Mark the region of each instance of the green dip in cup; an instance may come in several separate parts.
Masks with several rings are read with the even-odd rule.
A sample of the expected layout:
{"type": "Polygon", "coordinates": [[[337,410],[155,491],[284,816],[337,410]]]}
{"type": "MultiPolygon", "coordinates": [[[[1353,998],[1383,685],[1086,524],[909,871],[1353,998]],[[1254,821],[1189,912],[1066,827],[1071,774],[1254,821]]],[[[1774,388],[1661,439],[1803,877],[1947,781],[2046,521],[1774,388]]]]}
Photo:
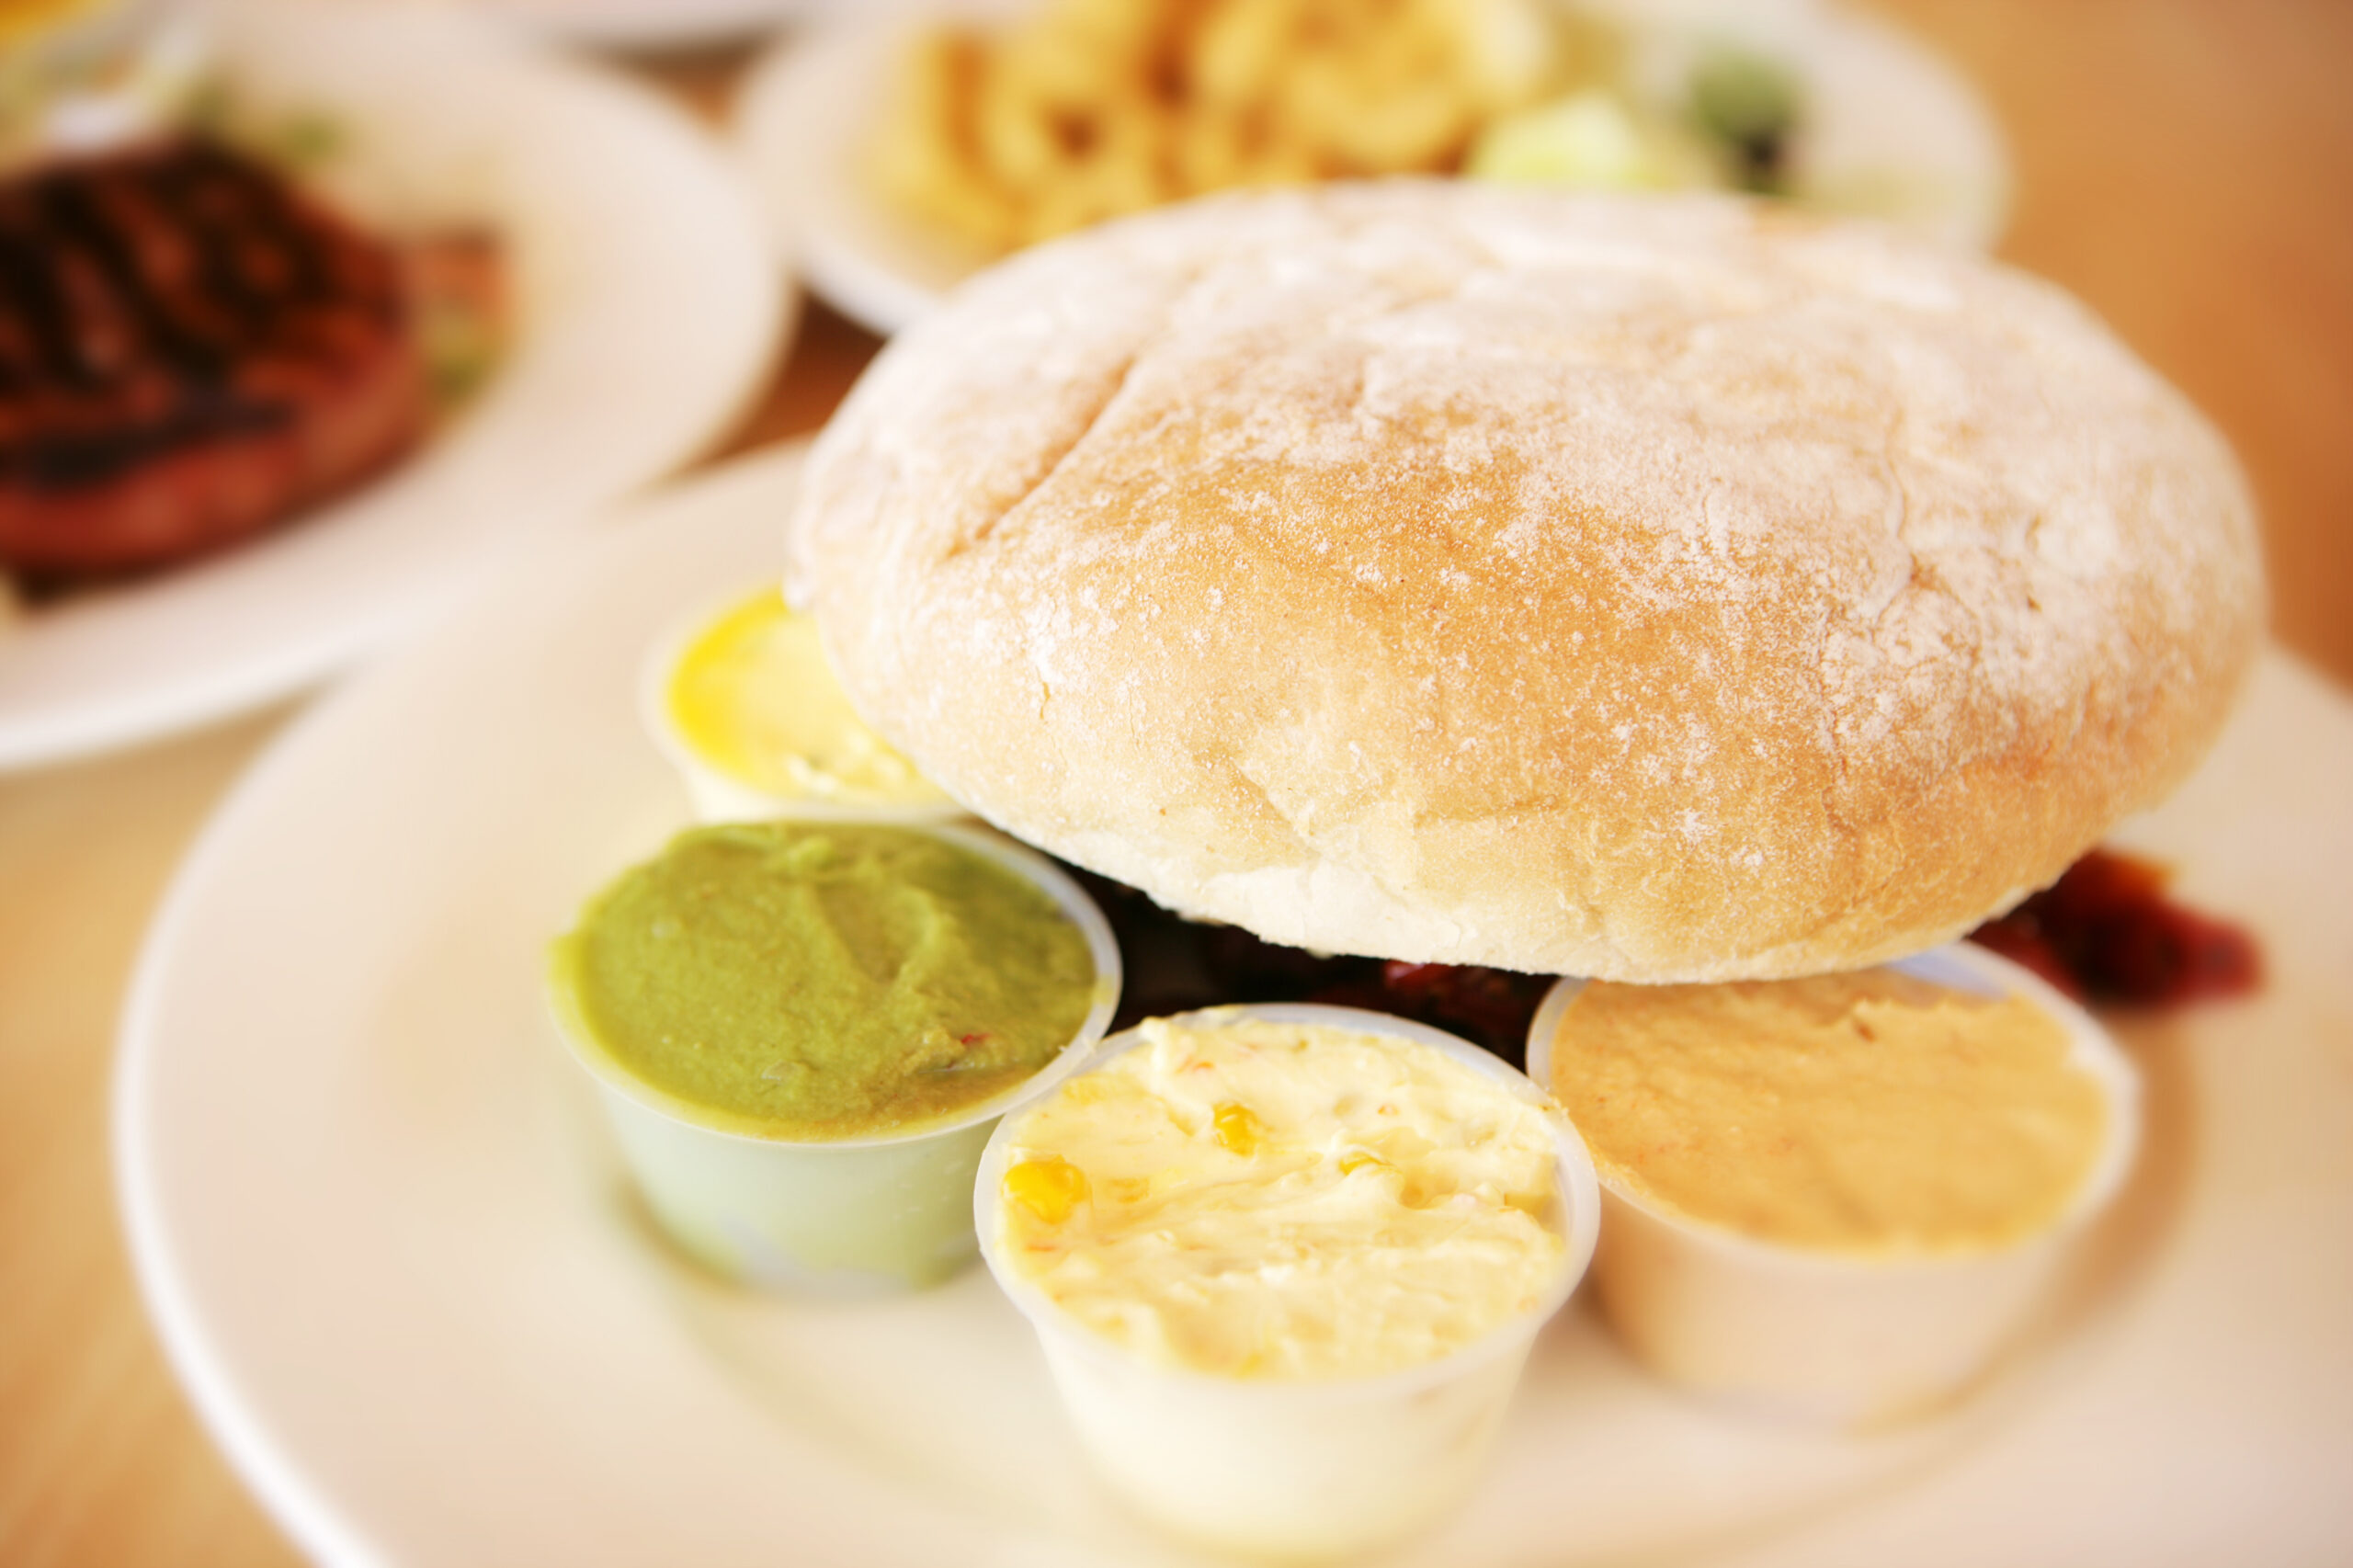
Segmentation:
{"type": "Polygon", "coordinates": [[[1079,1065],[1108,1022],[1120,983],[1117,950],[1092,903],[1041,857],[979,832],[860,823],[785,821],[693,828],[593,896],[550,953],[550,1002],[565,1043],[599,1083],[633,1172],[657,1218],[686,1250],[729,1276],[793,1282],[856,1275],[926,1284],[973,1255],[969,1193],[979,1153],[997,1116],[1079,1065]]]}

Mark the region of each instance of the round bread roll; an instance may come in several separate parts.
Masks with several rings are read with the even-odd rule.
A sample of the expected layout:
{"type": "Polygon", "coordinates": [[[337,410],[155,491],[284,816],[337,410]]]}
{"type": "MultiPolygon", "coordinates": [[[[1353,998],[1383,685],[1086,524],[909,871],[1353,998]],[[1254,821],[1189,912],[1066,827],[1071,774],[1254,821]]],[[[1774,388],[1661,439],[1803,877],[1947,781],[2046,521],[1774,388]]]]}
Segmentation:
{"type": "Polygon", "coordinates": [[[955,797],[1009,832],[1195,915],[1307,949],[1650,982],[1785,976],[1860,966],[1947,940],[2051,881],[2118,820],[2174,786],[2212,738],[2256,646],[2265,607],[2254,510],[2229,450],[2194,410],[2064,293],[2008,269],[1882,229],[1722,198],[1611,199],[1406,181],[1222,198],[1141,216],[1028,253],[976,279],[886,349],[815,447],[793,536],[790,593],[812,609],[854,706],[955,797]]]}

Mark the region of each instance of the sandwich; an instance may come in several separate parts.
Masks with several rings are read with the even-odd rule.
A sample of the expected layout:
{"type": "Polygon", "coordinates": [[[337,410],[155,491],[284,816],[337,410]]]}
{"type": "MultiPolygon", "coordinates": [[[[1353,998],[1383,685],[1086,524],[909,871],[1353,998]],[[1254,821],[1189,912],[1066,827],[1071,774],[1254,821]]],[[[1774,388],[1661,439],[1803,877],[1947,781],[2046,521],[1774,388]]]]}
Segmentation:
{"type": "Polygon", "coordinates": [[[1318,952],[1646,983],[1777,978],[1857,969],[1956,937],[2051,882],[2123,817],[2169,792],[2212,742],[2257,648],[2266,600],[2254,506],[2226,444],[2188,403],[2064,292],[2002,266],[1871,224],[1806,216],[1731,197],[1602,198],[1404,181],[1226,196],[1141,215],[1028,252],[978,278],[887,347],[814,448],[792,537],[788,596],[813,612],[853,706],[949,793],[1004,830],[1187,915],[1318,952]]]}

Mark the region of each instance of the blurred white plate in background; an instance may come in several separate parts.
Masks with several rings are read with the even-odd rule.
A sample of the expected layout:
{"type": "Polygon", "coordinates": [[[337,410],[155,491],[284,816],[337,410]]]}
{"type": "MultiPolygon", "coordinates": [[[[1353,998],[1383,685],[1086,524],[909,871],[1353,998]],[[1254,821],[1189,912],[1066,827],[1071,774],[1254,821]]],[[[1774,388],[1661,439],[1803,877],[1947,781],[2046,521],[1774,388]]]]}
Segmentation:
{"type": "Polygon", "coordinates": [[[428,222],[481,219],[501,233],[517,324],[506,358],[475,403],[418,454],[369,486],[242,549],[123,586],[80,593],[0,623],[0,769],[30,766],[140,741],[214,720],[302,688],[410,624],[470,572],[524,537],[566,522],[670,471],[720,433],[756,390],[790,330],[794,298],[720,148],[684,113],[645,88],[523,43],[507,28],[445,9],[273,2],[224,6],[217,41],[237,103],[261,115],[318,115],[336,128],[335,158],[321,178],[359,206],[428,222]]]}
{"type": "MultiPolygon", "coordinates": [[[[534,555],[304,717],[239,786],[184,865],[144,949],[125,1019],[114,1121],[118,1177],[138,1275],[175,1366],[237,1467],[304,1551],[326,1564],[971,1563],[1026,1568],[1196,1562],[1126,1520],[1088,1480],[1029,1328],[979,1267],[926,1294],[832,1302],[733,1291],[675,1261],[638,1221],[588,1091],[542,1018],[543,948],[585,895],[687,821],[684,791],[640,727],[634,691],[642,652],[681,612],[779,571],[799,457],[789,448],[638,504],[614,526],[534,555]]],[[[1469,1509],[1398,1563],[1911,1566],[2323,1562],[2342,1555],[2353,1426],[2353,826],[2340,798],[2353,762],[2353,705],[2275,654],[2212,761],[2135,839],[2182,868],[2185,895],[2256,925],[2272,973],[2261,997],[2127,1031],[2149,1075],[2148,1153],[2091,1257],[2091,1285],[2044,1345],[1948,1417],[1875,1438],[1737,1418],[1678,1398],[1634,1369],[1588,1314],[1574,1307],[1542,1336],[1487,1479],[1469,1509]]]]}
{"type": "Polygon", "coordinates": [[[549,36],[585,46],[623,51],[668,51],[724,44],[795,22],[851,19],[869,21],[922,8],[927,0],[471,0],[472,4],[549,36]]]}
{"type": "MultiPolygon", "coordinates": [[[[914,320],[986,259],[950,235],[898,211],[875,189],[862,165],[877,118],[891,104],[894,62],[911,24],[861,17],[796,29],[754,65],[736,98],[735,136],[775,243],[802,268],[813,289],[845,314],[885,336],[914,320]]],[[[2008,161],[1997,125],[1975,90],[1939,55],[1891,23],[1841,8],[1784,3],[1758,10],[1662,0],[1618,0],[1605,7],[1634,28],[1691,27],[1706,39],[1711,17],[1797,66],[1806,85],[1803,154],[1808,184],[1958,244],[1989,249],[2005,223],[2009,199],[2008,161]]],[[[1000,13],[1012,0],[989,0],[1000,13]]],[[[972,0],[953,14],[972,15],[972,0]]]]}
{"type": "Polygon", "coordinates": [[[788,20],[841,8],[824,0],[474,0],[483,8],[552,37],[585,45],[622,50],[665,50],[718,43],[770,29],[788,20]]]}

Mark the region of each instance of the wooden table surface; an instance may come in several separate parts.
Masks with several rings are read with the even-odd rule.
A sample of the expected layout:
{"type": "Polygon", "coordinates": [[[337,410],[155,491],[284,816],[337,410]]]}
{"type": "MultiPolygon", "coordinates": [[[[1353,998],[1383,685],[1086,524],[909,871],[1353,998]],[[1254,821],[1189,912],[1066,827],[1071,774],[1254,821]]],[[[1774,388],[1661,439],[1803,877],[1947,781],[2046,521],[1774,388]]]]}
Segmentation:
{"type": "MultiPolygon", "coordinates": [[[[2008,130],[2019,183],[2006,256],[2075,290],[2222,424],[2241,452],[2267,511],[2279,638],[2343,684],[2353,684],[2353,619],[2335,603],[2353,587],[2353,97],[2341,80],[2353,53],[2353,5],[2316,0],[1882,0],[1882,6],[1943,46],[1981,83],[2008,130]]],[[[0,1563],[267,1564],[297,1561],[291,1548],[239,1486],[173,1382],[132,1289],[108,1181],[107,1101],[117,1009],[146,918],[180,854],[224,789],[287,720],[291,704],[199,734],[117,756],[0,779],[0,1563]]],[[[875,347],[873,338],[814,307],[762,403],[727,446],[735,452],[817,427],[875,347]]],[[[705,108],[719,102],[735,60],[716,56],[634,66],[705,108]]]]}

